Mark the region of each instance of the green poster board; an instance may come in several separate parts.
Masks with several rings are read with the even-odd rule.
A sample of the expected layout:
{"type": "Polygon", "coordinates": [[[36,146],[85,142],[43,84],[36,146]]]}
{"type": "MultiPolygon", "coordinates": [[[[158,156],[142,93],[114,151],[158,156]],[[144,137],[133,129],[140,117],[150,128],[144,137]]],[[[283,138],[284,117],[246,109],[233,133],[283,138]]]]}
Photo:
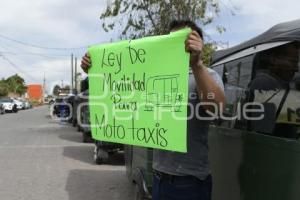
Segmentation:
{"type": "Polygon", "coordinates": [[[118,143],[135,145],[181,152],[186,152],[187,112],[188,81],[189,67],[189,54],[185,52],[185,41],[191,29],[184,29],[176,32],[173,32],[168,35],[149,37],[141,39],[94,46],[90,47],[88,51],[91,57],[92,62],[92,66],[89,72],[89,92],[90,118],[93,138],[97,140],[118,143]]]}

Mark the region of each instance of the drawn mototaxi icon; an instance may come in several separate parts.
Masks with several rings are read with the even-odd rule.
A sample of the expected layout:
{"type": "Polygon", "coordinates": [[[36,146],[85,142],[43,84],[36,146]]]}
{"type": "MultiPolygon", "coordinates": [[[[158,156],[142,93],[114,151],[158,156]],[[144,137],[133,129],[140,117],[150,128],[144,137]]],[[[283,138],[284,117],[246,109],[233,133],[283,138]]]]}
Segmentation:
{"type": "Polygon", "coordinates": [[[154,107],[167,107],[171,109],[171,110],[179,113],[183,98],[182,96],[183,95],[178,92],[179,90],[178,79],[180,75],[178,74],[175,74],[171,75],[163,75],[150,77],[147,81],[146,96],[146,106],[145,104],[146,111],[152,111],[154,107]]]}

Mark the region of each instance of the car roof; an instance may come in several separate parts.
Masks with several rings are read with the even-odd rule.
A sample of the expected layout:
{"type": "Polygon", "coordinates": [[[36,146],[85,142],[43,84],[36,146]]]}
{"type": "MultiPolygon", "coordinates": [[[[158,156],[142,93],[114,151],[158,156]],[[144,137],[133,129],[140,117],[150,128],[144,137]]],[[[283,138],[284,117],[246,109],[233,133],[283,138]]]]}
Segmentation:
{"type": "Polygon", "coordinates": [[[224,50],[220,50],[215,52],[212,57],[212,66],[216,63],[221,61],[221,60],[238,52],[255,46],[267,43],[281,42],[288,41],[300,41],[300,19],[296,20],[283,23],[278,24],[274,26],[265,32],[247,41],[240,44],[224,50]]]}
{"type": "Polygon", "coordinates": [[[0,99],[0,101],[4,102],[5,101],[11,101],[13,100],[6,98],[2,98],[4,99],[0,99]]]}

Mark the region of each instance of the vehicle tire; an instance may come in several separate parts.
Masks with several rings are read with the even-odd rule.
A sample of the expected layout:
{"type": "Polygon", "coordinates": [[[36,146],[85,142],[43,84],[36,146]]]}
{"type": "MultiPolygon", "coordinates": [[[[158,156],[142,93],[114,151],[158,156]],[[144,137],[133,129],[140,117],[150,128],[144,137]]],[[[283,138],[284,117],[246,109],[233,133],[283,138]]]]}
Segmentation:
{"type": "Polygon", "coordinates": [[[95,164],[100,165],[103,163],[104,163],[102,158],[96,156],[95,158],[94,156],[94,160],[95,164]]]}
{"type": "Polygon", "coordinates": [[[107,152],[102,149],[97,147],[98,146],[95,146],[94,155],[94,162],[99,165],[100,165],[108,161],[109,155],[107,152]]]}
{"type": "Polygon", "coordinates": [[[94,160],[95,164],[100,165],[104,163],[104,159],[102,158],[96,154],[94,154],[94,160]]]}
{"type": "Polygon", "coordinates": [[[77,124],[77,132],[80,132],[81,130],[81,128],[79,124],[77,124]]]}
{"type": "Polygon", "coordinates": [[[16,113],[18,112],[18,109],[13,109],[13,112],[16,113]]]}
{"type": "Polygon", "coordinates": [[[88,143],[89,141],[89,136],[86,134],[88,133],[82,132],[82,142],[84,143],[88,143]]]}
{"type": "Polygon", "coordinates": [[[137,183],[134,183],[133,188],[133,190],[134,198],[132,199],[137,200],[146,200],[149,198],[146,198],[145,192],[143,190],[137,183]]]}
{"type": "Polygon", "coordinates": [[[75,127],[76,127],[77,123],[75,119],[73,119],[72,122],[72,126],[75,127]]]}

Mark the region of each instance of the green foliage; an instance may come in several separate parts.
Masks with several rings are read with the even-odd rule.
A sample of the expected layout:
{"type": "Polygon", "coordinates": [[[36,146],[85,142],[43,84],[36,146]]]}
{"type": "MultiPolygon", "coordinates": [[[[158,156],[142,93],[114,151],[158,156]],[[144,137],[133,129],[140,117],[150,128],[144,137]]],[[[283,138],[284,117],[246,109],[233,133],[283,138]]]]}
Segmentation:
{"type": "Polygon", "coordinates": [[[25,80],[17,74],[14,75],[6,79],[7,85],[8,83],[9,92],[12,92],[17,94],[22,95],[26,92],[27,88],[25,84],[25,80]]]}
{"type": "Polygon", "coordinates": [[[65,90],[70,90],[72,88],[68,85],[67,85],[62,89],[65,90]]]}
{"type": "Polygon", "coordinates": [[[34,107],[41,105],[41,104],[42,103],[37,100],[30,100],[30,102],[29,103],[34,107]]]}
{"type": "Polygon", "coordinates": [[[53,89],[52,94],[55,96],[59,96],[60,93],[69,93],[71,88],[69,85],[67,85],[62,88],[61,86],[57,85],[55,85],[53,89]]]}
{"type": "Polygon", "coordinates": [[[216,51],[217,47],[215,43],[206,43],[204,46],[202,54],[202,58],[203,62],[206,66],[210,66],[208,65],[210,64],[213,53],[216,51]]]}
{"type": "MultiPolygon", "coordinates": [[[[107,6],[106,10],[102,13],[100,17],[103,21],[102,27],[107,31],[115,30],[117,24],[122,28],[120,38],[137,38],[149,35],[157,35],[164,34],[168,32],[169,23],[174,19],[181,20],[189,20],[194,21],[203,26],[210,24],[219,13],[220,9],[218,1],[214,0],[113,0],[107,6]]],[[[218,30],[224,30],[219,27],[218,30]]]]}
{"type": "MultiPolygon", "coordinates": [[[[216,0],[112,0],[107,6],[106,10],[101,14],[100,19],[103,20],[102,26],[104,30],[108,32],[113,30],[116,31],[120,31],[120,39],[129,39],[138,38],[150,35],[159,35],[168,33],[169,24],[173,20],[190,20],[195,22],[202,27],[212,23],[220,12],[219,2],[216,0]]],[[[211,54],[216,49],[214,43],[211,43],[205,46],[205,51],[203,55],[204,63],[208,65],[211,54]]],[[[225,31],[224,27],[217,25],[216,30],[221,33],[225,31]]]]}
{"type": "Polygon", "coordinates": [[[8,94],[8,86],[6,82],[4,81],[6,80],[1,80],[0,83],[0,97],[7,96],[8,94]]]}
{"type": "Polygon", "coordinates": [[[21,96],[22,95],[26,92],[27,88],[25,84],[25,80],[17,74],[11,76],[6,79],[2,79],[0,82],[0,96],[7,96],[9,92],[10,93],[14,93],[17,94],[21,96]]]}
{"type": "Polygon", "coordinates": [[[54,96],[58,96],[60,92],[61,87],[59,85],[55,85],[53,89],[53,92],[52,92],[54,96]]]}

